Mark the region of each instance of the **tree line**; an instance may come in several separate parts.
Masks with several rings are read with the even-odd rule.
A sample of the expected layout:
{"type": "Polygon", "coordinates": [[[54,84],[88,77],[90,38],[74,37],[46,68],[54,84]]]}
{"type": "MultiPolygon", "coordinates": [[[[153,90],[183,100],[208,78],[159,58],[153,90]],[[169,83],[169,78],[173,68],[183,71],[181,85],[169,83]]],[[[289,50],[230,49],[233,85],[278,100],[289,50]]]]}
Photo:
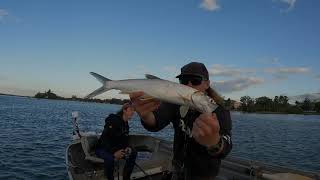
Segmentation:
{"type": "Polygon", "coordinates": [[[48,99],[65,100],[79,101],[88,102],[104,103],[113,104],[119,104],[121,105],[127,102],[129,102],[129,100],[125,99],[124,100],[115,98],[109,99],[90,99],[78,98],[78,97],[74,95],[70,98],[66,98],[59,96],[58,95],[54,93],[49,89],[50,90],[43,92],[45,93],[38,92],[34,97],[34,98],[43,99],[48,99]]]}
{"type": "MultiPolygon", "coordinates": [[[[235,110],[246,112],[261,112],[284,113],[290,113],[297,114],[309,112],[315,112],[320,113],[320,101],[312,101],[308,98],[305,98],[303,102],[296,101],[295,104],[289,104],[289,97],[280,95],[282,96],[276,96],[272,99],[268,97],[264,96],[256,98],[253,98],[249,96],[242,96],[240,99],[240,107],[235,107],[236,101],[230,99],[230,98],[224,101],[224,105],[230,109],[235,110]]],[[[74,95],[70,98],[66,98],[59,96],[52,92],[49,88],[49,90],[42,93],[39,92],[33,97],[38,98],[52,99],[67,100],[79,101],[92,102],[102,103],[115,104],[123,104],[130,101],[127,99],[123,99],[125,100],[115,98],[109,99],[87,99],[79,98],[74,95]]]]}
{"type": "Polygon", "coordinates": [[[320,101],[312,101],[308,98],[305,98],[303,102],[296,101],[295,104],[289,104],[289,98],[286,96],[281,96],[276,96],[272,99],[268,97],[264,96],[256,98],[253,98],[249,96],[243,96],[239,99],[241,104],[237,110],[240,110],[246,112],[267,112],[286,113],[292,113],[297,114],[309,112],[320,112],[320,101]]]}

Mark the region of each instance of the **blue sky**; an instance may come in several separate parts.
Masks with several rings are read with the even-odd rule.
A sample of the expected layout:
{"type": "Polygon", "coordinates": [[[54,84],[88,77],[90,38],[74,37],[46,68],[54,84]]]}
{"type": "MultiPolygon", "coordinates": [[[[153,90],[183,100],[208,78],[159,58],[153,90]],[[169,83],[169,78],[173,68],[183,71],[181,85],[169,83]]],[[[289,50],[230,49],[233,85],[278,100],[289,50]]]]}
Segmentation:
{"type": "MultiPolygon", "coordinates": [[[[320,25],[318,17],[320,17],[320,1],[316,0],[303,1],[299,0],[263,0],[255,1],[243,0],[239,1],[227,0],[180,0],[174,1],[170,0],[152,1],[148,0],[130,1],[111,1],[57,0],[53,1],[45,0],[31,0],[27,1],[11,0],[1,0],[0,5],[0,92],[27,95],[32,95],[36,92],[50,89],[62,96],[83,96],[100,86],[99,82],[89,75],[90,71],[97,72],[111,79],[142,78],[145,73],[150,73],[174,81],[174,76],[178,74],[181,66],[192,61],[200,61],[206,65],[211,75],[212,86],[220,92],[223,96],[238,99],[245,94],[253,97],[266,96],[272,97],[276,95],[284,94],[290,96],[302,94],[320,92],[320,59],[320,25]]],[[[118,97],[113,91],[101,97],[118,97]]]]}

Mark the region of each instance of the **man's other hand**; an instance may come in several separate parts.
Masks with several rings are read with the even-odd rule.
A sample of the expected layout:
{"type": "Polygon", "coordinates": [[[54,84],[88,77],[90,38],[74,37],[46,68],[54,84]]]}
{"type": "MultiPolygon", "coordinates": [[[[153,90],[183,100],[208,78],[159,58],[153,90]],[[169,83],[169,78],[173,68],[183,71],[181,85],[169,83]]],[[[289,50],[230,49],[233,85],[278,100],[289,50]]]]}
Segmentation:
{"type": "Polygon", "coordinates": [[[197,118],[193,124],[192,133],[193,136],[196,141],[200,144],[208,147],[214,145],[218,143],[220,139],[220,135],[219,134],[220,128],[218,120],[215,113],[205,113],[203,114],[202,114],[197,118]]]}

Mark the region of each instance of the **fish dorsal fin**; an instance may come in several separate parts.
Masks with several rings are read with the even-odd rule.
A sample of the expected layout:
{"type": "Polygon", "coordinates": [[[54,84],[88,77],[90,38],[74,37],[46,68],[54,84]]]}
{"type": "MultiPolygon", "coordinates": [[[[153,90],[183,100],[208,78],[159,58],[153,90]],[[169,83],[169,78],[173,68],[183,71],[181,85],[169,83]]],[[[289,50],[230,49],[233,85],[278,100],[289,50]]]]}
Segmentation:
{"type": "Polygon", "coordinates": [[[148,79],[162,79],[158,77],[150,74],[145,74],[145,77],[148,79]]]}

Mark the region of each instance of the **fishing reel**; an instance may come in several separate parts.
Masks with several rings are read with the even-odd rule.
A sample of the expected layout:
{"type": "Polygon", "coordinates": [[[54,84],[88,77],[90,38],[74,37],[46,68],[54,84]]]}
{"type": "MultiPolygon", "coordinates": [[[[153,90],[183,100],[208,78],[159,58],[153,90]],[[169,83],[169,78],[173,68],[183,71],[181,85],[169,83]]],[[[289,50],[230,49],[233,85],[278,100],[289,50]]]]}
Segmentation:
{"type": "Polygon", "coordinates": [[[129,159],[130,155],[132,151],[133,150],[129,147],[125,150],[124,159],[128,160],[126,159],[129,159]]]}

